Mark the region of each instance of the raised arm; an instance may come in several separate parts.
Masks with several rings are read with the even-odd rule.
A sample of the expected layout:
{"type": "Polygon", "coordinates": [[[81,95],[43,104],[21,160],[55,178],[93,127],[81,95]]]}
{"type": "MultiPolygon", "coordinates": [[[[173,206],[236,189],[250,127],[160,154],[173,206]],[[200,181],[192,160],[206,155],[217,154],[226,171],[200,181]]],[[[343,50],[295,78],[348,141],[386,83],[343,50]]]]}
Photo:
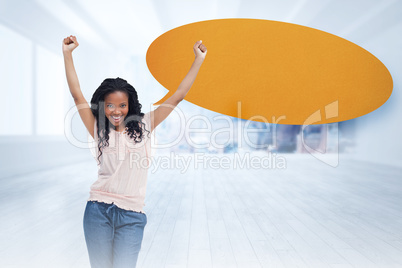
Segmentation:
{"type": "Polygon", "coordinates": [[[207,53],[207,48],[203,45],[201,40],[196,42],[193,48],[195,54],[195,58],[193,63],[189,71],[185,77],[182,81],[175,93],[165,101],[156,109],[150,113],[151,119],[151,131],[162,122],[185,97],[192,85],[204,60],[207,53]]]}
{"type": "Polygon", "coordinates": [[[73,61],[72,53],[75,48],[79,45],[77,41],[76,37],[71,35],[63,40],[63,53],[67,80],[70,91],[76,105],[81,118],[85,126],[92,137],[94,137],[94,128],[95,118],[91,110],[89,105],[85,99],[81,91],[79,81],[75,69],[73,61]]]}

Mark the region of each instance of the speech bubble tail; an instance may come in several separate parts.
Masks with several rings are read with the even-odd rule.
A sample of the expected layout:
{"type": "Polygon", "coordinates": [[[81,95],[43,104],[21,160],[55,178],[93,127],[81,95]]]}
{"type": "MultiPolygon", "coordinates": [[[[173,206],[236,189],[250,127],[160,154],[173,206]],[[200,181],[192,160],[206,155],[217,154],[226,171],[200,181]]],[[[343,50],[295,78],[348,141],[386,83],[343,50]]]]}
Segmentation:
{"type": "Polygon", "coordinates": [[[156,106],[161,104],[169,98],[175,93],[171,91],[169,91],[164,97],[157,102],[152,105],[156,106]]]}

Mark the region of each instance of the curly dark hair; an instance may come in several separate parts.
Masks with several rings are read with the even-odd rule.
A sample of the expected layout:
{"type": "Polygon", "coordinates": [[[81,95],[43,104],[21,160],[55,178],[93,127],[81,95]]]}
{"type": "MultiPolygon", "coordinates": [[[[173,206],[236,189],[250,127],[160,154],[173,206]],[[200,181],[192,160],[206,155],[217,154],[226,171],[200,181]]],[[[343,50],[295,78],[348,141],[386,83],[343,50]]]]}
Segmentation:
{"type": "Polygon", "coordinates": [[[116,129],[114,125],[110,123],[105,114],[105,106],[104,108],[105,97],[109,94],[118,91],[126,93],[129,101],[128,106],[129,110],[127,115],[124,120],[128,135],[136,143],[141,142],[143,137],[143,130],[147,131],[149,136],[149,131],[145,129],[145,125],[142,121],[144,115],[141,111],[142,106],[139,102],[137,93],[134,87],[121,78],[117,77],[116,79],[108,78],[104,80],[94,93],[91,100],[91,110],[97,121],[97,133],[99,140],[98,144],[99,154],[97,158],[99,166],[100,162],[100,158],[102,154],[102,149],[107,146],[109,146],[109,138],[110,128],[116,129]]]}

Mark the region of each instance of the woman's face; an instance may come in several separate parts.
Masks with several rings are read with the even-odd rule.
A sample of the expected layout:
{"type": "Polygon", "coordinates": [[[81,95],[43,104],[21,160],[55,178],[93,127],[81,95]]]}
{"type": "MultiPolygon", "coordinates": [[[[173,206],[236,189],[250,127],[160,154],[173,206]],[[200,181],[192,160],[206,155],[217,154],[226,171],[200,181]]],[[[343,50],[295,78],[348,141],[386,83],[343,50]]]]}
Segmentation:
{"type": "Polygon", "coordinates": [[[110,93],[105,97],[105,114],[108,119],[115,127],[120,127],[118,126],[124,127],[124,120],[129,110],[128,96],[125,92],[117,91],[116,92],[110,93]]]}

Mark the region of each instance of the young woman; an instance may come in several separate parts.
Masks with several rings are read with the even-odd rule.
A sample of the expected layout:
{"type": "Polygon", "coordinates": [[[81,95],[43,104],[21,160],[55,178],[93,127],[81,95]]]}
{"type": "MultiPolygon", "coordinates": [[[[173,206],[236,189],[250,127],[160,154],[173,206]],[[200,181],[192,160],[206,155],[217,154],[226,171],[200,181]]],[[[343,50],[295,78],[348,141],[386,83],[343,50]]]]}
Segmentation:
{"type": "Polygon", "coordinates": [[[87,202],[83,219],[84,231],[91,267],[135,267],[142,242],[144,228],[147,222],[147,217],[143,210],[147,178],[148,165],[130,163],[134,158],[138,161],[144,157],[148,158],[150,150],[150,134],[171,112],[184,98],[190,89],[205,58],[208,49],[198,40],[193,47],[195,59],[188,73],[179,86],[175,93],[156,109],[145,114],[141,112],[142,106],[139,102],[136,90],[122,78],[105,79],[93,94],[90,107],[82,94],[73,62],[72,52],[79,45],[75,36],[71,35],[63,40],[63,51],[67,80],[70,91],[84,125],[97,144],[98,178],[92,185],[90,189],[90,196],[87,202]]]}

